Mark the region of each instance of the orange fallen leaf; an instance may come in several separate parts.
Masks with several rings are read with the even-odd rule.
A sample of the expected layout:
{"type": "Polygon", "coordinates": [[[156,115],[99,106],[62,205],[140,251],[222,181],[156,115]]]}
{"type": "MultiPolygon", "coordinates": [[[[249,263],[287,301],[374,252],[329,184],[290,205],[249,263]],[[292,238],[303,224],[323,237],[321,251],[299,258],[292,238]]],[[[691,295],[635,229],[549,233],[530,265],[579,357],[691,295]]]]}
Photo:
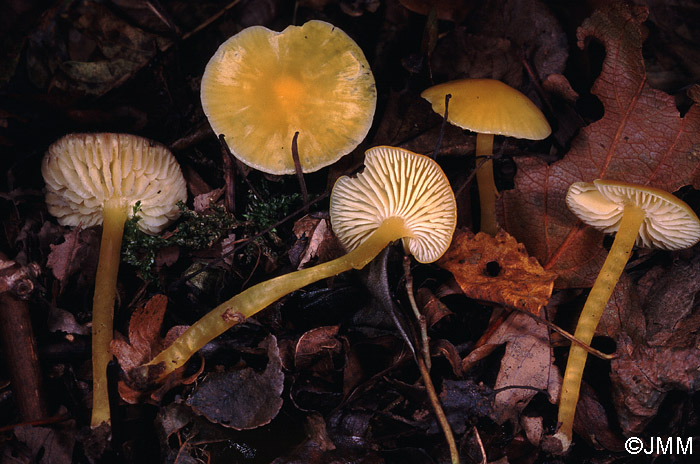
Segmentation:
{"type": "Polygon", "coordinates": [[[116,331],[115,336],[110,345],[110,350],[118,360],[123,371],[127,373],[127,378],[119,381],[118,388],[120,395],[125,402],[135,404],[148,397],[153,401],[157,403],[168,390],[180,384],[191,384],[203,370],[204,363],[202,358],[199,368],[193,373],[188,370],[189,375],[185,376],[185,370],[187,366],[179,369],[173,374],[169,376],[164,385],[152,386],[136,385],[128,379],[128,372],[142,365],[150,360],[169,345],[189,327],[187,326],[176,326],[171,328],[163,339],[160,332],[168,300],[166,296],[157,294],[142,307],[135,310],[130,319],[128,333],[128,339],[116,331]]]}
{"type": "Polygon", "coordinates": [[[536,315],[542,306],[546,304],[551,295],[556,274],[544,270],[534,257],[528,257],[525,247],[502,229],[495,237],[482,233],[474,234],[469,231],[462,231],[454,238],[451,246],[443,257],[438,261],[439,265],[452,273],[467,297],[505,305],[526,310],[536,315]]]}

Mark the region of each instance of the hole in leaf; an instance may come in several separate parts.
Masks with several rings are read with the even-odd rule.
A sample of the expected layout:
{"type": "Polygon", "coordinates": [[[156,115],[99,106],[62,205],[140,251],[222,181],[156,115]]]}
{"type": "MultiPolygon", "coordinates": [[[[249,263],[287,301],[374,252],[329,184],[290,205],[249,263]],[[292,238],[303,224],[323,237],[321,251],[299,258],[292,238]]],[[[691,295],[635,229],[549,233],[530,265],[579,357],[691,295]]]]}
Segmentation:
{"type": "Polygon", "coordinates": [[[496,261],[491,261],[486,264],[485,270],[485,274],[488,276],[492,277],[496,277],[500,274],[501,268],[500,264],[496,261]]]}

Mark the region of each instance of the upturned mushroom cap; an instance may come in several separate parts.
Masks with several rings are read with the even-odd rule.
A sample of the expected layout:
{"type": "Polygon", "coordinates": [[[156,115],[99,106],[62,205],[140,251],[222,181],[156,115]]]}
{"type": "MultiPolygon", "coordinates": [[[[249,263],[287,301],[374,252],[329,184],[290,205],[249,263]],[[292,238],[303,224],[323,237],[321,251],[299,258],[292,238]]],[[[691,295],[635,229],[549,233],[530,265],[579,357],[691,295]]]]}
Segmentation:
{"type": "Polygon", "coordinates": [[[295,132],[299,132],[298,144],[301,167],[304,172],[311,172],[333,163],[356,147],[365,137],[371,126],[376,104],[375,81],[363,52],[349,36],[329,23],[313,20],[301,26],[290,26],[280,33],[261,26],[250,27],[235,35],[221,45],[207,65],[201,84],[201,98],[204,111],[215,133],[223,134],[233,154],[244,163],[262,171],[274,174],[290,174],[295,172],[291,144],[295,132]]]}
{"type": "Polygon", "coordinates": [[[417,261],[427,263],[437,260],[449,247],[456,223],[456,202],[448,180],[438,164],[428,157],[395,147],[381,146],[366,151],[364,171],[352,178],[344,176],[335,183],[330,200],[330,211],[332,227],[344,247],[352,251],[388,218],[401,217],[414,236],[403,239],[404,244],[417,261]]]}
{"type": "Polygon", "coordinates": [[[421,96],[431,103],[433,110],[443,116],[445,109],[445,95],[450,94],[448,117],[449,122],[462,128],[479,133],[501,135],[533,140],[540,140],[550,136],[551,128],[540,109],[524,94],[502,82],[490,79],[463,79],[440,84],[429,88],[422,92],[421,96]]]}
{"type": "Polygon", "coordinates": [[[700,221],[698,217],[688,205],[670,193],[655,188],[608,180],[595,180],[591,183],[579,182],[570,185],[565,199],[569,209],[585,223],[607,233],[612,233],[618,230],[625,205],[633,204],[644,210],[646,217],[642,224],[635,245],[650,248],[656,248],[668,250],[677,250],[691,247],[700,240],[700,221]]]}
{"type": "Polygon", "coordinates": [[[107,201],[126,207],[131,216],[133,204],[141,200],[139,227],[145,232],[154,234],[159,232],[180,215],[176,202],[187,200],[186,185],[178,163],[166,147],[144,138],[127,134],[97,133],[93,134],[70,134],[53,143],[49,148],[42,162],[42,172],[46,185],[46,202],[50,213],[55,216],[61,225],[90,227],[102,223],[102,209],[107,201]]]}

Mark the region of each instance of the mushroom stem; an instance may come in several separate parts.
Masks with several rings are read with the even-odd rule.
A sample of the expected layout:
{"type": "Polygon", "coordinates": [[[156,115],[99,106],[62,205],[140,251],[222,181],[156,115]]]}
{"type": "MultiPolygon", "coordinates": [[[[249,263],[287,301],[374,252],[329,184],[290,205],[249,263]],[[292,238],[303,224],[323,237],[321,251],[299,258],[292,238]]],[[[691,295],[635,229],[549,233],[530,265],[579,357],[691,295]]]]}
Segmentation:
{"type": "Polygon", "coordinates": [[[108,200],[105,204],[103,211],[103,228],[98,265],[96,274],[92,321],[92,355],[93,377],[93,405],[91,423],[92,427],[96,427],[105,422],[109,422],[110,416],[106,367],[112,358],[109,348],[113,335],[113,315],[121,247],[124,225],[127,218],[127,207],[117,200],[108,200]]]}
{"type": "Polygon", "coordinates": [[[492,159],[488,158],[492,155],[493,145],[493,134],[478,133],[476,140],[476,175],[480,201],[481,221],[481,231],[489,234],[493,236],[498,232],[495,209],[495,198],[497,191],[494,180],[492,159]],[[483,161],[481,157],[486,157],[483,161]]]}
{"type": "Polygon", "coordinates": [[[163,378],[185,364],[188,359],[206,344],[242,320],[257,313],[288,293],[320,280],[333,276],[351,269],[362,269],[390,243],[401,238],[413,236],[400,217],[389,217],[366,240],[354,250],[339,258],[319,265],[274,278],[251,287],[216,307],[190,327],[167,348],[145,365],[155,366],[162,362],[163,370],[158,370],[159,380],[163,378]]]}
{"type": "MultiPolygon", "coordinates": [[[[629,258],[645,215],[642,209],[633,205],[626,205],[624,209],[620,225],[612,246],[600,272],[590,292],[579,319],[574,336],[584,343],[590,345],[600,318],[629,258]]],[[[558,421],[561,425],[555,437],[559,438],[564,450],[568,449],[571,442],[574,417],[584,368],[588,352],[580,346],[571,344],[570,350],[563,381],[558,416],[558,421]]]]}

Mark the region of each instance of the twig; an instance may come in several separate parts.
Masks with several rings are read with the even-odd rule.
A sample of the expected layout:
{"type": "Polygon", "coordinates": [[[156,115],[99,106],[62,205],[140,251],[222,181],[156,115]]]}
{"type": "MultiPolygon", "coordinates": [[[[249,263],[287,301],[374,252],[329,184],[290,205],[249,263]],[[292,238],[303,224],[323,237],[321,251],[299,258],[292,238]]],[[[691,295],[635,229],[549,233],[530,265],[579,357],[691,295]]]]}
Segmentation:
{"type": "Polygon", "coordinates": [[[411,307],[420,327],[421,341],[421,345],[424,359],[428,372],[431,368],[431,360],[428,335],[427,334],[427,326],[425,317],[418,308],[414,297],[413,280],[410,268],[410,258],[405,254],[403,261],[404,271],[406,282],[406,289],[411,307]]]}
{"type": "Polygon", "coordinates": [[[521,308],[506,306],[508,309],[517,310],[529,316],[539,322],[545,325],[552,330],[558,333],[571,342],[579,346],[585,350],[590,354],[604,360],[608,361],[618,358],[618,353],[607,354],[600,351],[583,342],[574,336],[547,320],[528,311],[521,308]]]}
{"type": "Polygon", "coordinates": [[[225,136],[220,133],[219,138],[223,163],[225,186],[224,206],[228,212],[235,213],[235,167],[231,152],[225,140],[225,136]]]}
{"type": "Polygon", "coordinates": [[[449,100],[453,96],[449,93],[445,95],[445,110],[443,120],[440,129],[439,137],[438,138],[432,158],[436,159],[444,134],[445,128],[447,122],[448,114],[448,108],[449,100]]]}
{"type": "Polygon", "coordinates": [[[455,197],[459,197],[466,186],[469,185],[476,175],[477,172],[480,167],[489,160],[492,160],[496,158],[495,154],[490,156],[482,157],[477,157],[477,160],[475,168],[472,172],[467,178],[458,188],[455,192],[455,197]]]}
{"type": "Polygon", "coordinates": [[[53,424],[65,421],[71,419],[71,414],[65,413],[61,414],[36,420],[23,422],[0,427],[0,433],[3,433],[11,431],[18,427],[27,426],[37,426],[53,424]]]}
{"type": "Polygon", "coordinates": [[[21,421],[34,421],[46,417],[47,409],[42,384],[42,376],[39,364],[37,347],[33,333],[29,308],[26,300],[34,290],[33,278],[39,275],[40,270],[36,265],[21,266],[0,253],[0,339],[10,373],[11,384],[21,421]]]}
{"type": "Polygon", "coordinates": [[[482,455],[482,459],[481,464],[487,464],[487,458],[486,451],[484,447],[483,443],[480,437],[480,435],[476,426],[473,426],[473,430],[478,444],[482,455]]]}
{"type": "Polygon", "coordinates": [[[419,368],[432,406],[436,415],[439,424],[443,431],[449,447],[452,464],[460,464],[459,455],[455,440],[449,423],[440,403],[425,363],[422,358],[418,357],[417,359],[419,368]]]}
{"type": "Polygon", "coordinates": [[[302,169],[300,162],[298,150],[298,138],[300,132],[296,131],[293,137],[291,147],[292,156],[294,164],[297,177],[299,182],[302,195],[302,199],[308,213],[308,210],[308,193],[302,169]]]}
{"type": "Polygon", "coordinates": [[[241,1],[239,0],[234,0],[225,6],[218,12],[206,20],[194,29],[186,33],[182,36],[181,40],[185,40],[189,38],[200,31],[205,28],[218,19],[227,11],[233,7],[241,1]]]}

